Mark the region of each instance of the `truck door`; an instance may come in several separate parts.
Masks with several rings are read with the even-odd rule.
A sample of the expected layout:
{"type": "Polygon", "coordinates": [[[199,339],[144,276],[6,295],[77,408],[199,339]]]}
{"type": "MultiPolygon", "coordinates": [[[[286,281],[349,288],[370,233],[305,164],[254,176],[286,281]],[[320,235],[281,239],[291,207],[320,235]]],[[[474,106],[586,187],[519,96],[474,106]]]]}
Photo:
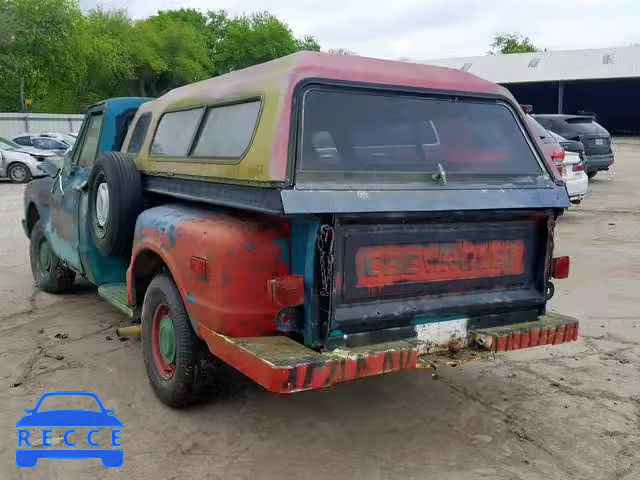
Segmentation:
{"type": "Polygon", "coordinates": [[[79,272],[84,273],[84,269],[80,258],[79,239],[79,210],[80,200],[97,154],[103,120],[103,108],[89,111],[86,115],[77,141],[73,149],[65,158],[64,165],[54,184],[51,196],[51,209],[50,222],[47,229],[55,252],[58,256],[79,272]]]}

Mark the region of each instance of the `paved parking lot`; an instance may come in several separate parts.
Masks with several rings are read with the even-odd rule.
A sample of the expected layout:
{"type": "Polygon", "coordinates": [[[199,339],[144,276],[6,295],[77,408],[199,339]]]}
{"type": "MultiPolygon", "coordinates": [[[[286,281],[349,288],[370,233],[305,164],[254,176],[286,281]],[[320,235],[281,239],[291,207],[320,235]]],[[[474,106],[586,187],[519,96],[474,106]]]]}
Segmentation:
{"type": "MultiPolygon", "coordinates": [[[[598,174],[584,203],[560,218],[556,253],[572,255],[571,279],[558,282],[551,308],[581,318],[581,341],[558,347],[543,347],[499,356],[496,360],[442,371],[439,379],[433,380],[429,371],[413,371],[341,385],[329,390],[277,397],[242,379],[224,397],[185,411],[172,411],[156,400],[146,380],[139,340],[117,341],[113,329],[126,320],[99,299],[91,286],[79,285],[73,293],[57,297],[34,290],[29,265],[27,240],[20,227],[23,186],[0,183],[0,450],[0,479],[93,479],[110,478],[148,479],[208,478],[375,479],[416,478],[471,479],[602,479],[637,480],[640,476],[640,182],[640,140],[624,139],[616,141],[616,174],[598,174]],[[34,470],[18,469],[13,462],[17,438],[15,423],[46,390],[85,390],[95,392],[123,421],[124,466],[119,470],[104,469],[97,460],[67,461],[42,460],[34,470]]],[[[54,443],[62,433],[54,430],[54,443]]]]}

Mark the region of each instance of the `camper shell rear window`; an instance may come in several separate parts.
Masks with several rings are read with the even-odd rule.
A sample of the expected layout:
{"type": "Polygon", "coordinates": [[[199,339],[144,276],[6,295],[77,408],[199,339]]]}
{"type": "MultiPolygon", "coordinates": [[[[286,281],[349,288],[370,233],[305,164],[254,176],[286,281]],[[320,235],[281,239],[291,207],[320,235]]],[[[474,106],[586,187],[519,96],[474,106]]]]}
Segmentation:
{"type": "Polygon", "coordinates": [[[303,91],[300,134],[298,139],[297,180],[343,180],[352,182],[363,181],[432,181],[444,172],[447,182],[459,181],[536,183],[548,176],[536,152],[511,107],[502,101],[376,91],[359,88],[312,86],[303,91]]]}

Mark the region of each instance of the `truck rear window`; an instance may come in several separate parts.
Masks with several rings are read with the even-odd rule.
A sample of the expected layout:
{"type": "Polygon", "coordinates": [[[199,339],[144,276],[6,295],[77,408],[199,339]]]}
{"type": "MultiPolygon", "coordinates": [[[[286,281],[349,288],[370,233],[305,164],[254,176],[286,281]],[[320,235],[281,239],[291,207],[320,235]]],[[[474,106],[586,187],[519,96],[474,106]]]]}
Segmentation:
{"type": "Polygon", "coordinates": [[[333,90],[314,88],[305,92],[303,103],[303,121],[298,164],[302,177],[340,178],[354,180],[398,180],[398,174],[410,180],[419,180],[438,172],[444,170],[448,179],[473,180],[487,179],[533,182],[543,174],[542,167],[511,110],[502,103],[373,92],[353,89],[333,90]]]}
{"type": "Polygon", "coordinates": [[[565,118],[565,122],[569,124],[569,130],[579,133],[588,134],[608,134],[607,130],[592,119],[593,118],[586,117],[565,118]]]}

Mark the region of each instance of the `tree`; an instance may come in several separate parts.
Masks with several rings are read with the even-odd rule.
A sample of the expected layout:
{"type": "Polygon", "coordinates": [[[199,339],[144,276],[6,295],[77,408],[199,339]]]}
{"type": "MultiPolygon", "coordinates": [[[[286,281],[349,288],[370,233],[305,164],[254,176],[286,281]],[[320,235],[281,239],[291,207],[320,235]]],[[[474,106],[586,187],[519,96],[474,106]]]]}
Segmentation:
{"type": "Polygon", "coordinates": [[[134,26],[132,35],[131,51],[136,87],[129,91],[142,96],[158,96],[175,87],[207,78],[211,71],[211,61],[208,53],[207,36],[204,30],[195,26],[190,22],[166,12],[159,14],[138,22],[134,26]]]}
{"type": "Polygon", "coordinates": [[[521,53],[536,52],[540,50],[533,44],[529,38],[518,33],[499,33],[494,35],[491,45],[491,49],[488,53],[492,55],[495,54],[504,54],[521,53]]]}
{"type": "Polygon", "coordinates": [[[0,73],[2,82],[0,89],[0,110],[21,110],[20,99],[21,84],[25,91],[26,97],[34,99],[35,110],[67,111],[66,104],[73,99],[73,92],[69,86],[77,82],[84,76],[85,66],[83,62],[78,62],[82,50],[80,30],[82,26],[82,14],[74,0],[2,0],[2,26],[0,30],[5,30],[5,18],[10,19],[11,31],[0,43],[0,55],[5,66],[0,73]]]}
{"type": "Polygon", "coordinates": [[[221,74],[244,68],[284,56],[300,50],[319,50],[319,43],[311,36],[306,36],[301,39],[296,39],[289,27],[274,16],[265,11],[233,18],[229,18],[224,10],[215,12],[209,12],[210,26],[212,33],[214,46],[211,57],[215,74],[221,74]]]}
{"type": "Polygon", "coordinates": [[[311,35],[306,35],[299,39],[296,40],[297,46],[297,50],[304,51],[320,51],[321,47],[315,38],[311,35]]]}
{"type": "Polygon", "coordinates": [[[224,9],[203,13],[194,9],[165,10],[145,19],[133,20],[122,10],[106,10],[98,8],[83,15],[76,0],[0,0],[0,111],[22,111],[21,91],[34,100],[33,111],[66,113],[83,111],[88,105],[109,97],[134,95],[158,96],[175,87],[284,56],[299,50],[319,50],[320,46],[313,36],[295,37],[287,25],[267,12],[231,18],[224,9]]]}
{"type": "Polygon", "coordinates": [[[85,58],[78,61],[84,61],[87,66],[87,74],[83,83],[77,94],[80,102],[84,105],[94,103],[107,97],[118,96],[130,93],[129,85],[135,78],[134,67],[131,50],[133,23],[124,10],[107,11],[97,9],[90,12],[85,18],[83,38],[85,58]]]}

